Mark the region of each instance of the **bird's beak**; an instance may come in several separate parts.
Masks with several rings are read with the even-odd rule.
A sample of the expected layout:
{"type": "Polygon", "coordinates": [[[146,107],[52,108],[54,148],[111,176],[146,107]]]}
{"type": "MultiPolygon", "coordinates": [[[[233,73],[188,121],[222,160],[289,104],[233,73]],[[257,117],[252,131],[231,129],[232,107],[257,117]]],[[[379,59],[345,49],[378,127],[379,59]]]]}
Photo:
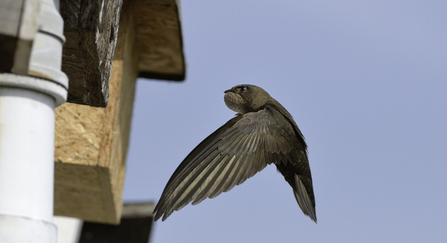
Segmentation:
{"type": "Polygon", "coordinates": [[[231,92],[232,92],[232,89],[231,89],[224,91],[224,93],[231,92]]]}

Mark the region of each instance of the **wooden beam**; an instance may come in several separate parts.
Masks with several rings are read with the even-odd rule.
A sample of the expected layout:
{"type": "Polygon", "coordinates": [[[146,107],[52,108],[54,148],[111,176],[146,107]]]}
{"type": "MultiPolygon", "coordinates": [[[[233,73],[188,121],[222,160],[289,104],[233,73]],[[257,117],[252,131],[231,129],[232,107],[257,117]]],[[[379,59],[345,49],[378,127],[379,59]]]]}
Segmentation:
{"type": "Polygon", "coordinates": [[[133,15],[129,6],[125,4],[122,11],[117,42],[113,61],[109,91],[110,95],[107,108],[99,108],[67,103],[56,108],[55,173],[55,215],[67,216],[79,218],[88,221],[117,224],[121,218],[123,185],[125,169],[125,162],[128,145],[136,79],[138,74],[138,53],[133,15]]]}
{"type": "Polygon", "coordinates": [[[89,243],[93,242],[98,243],[121,243],[125,242],[140,243],[147,243],[149,242],[153,219],[153,215],[152,212],[154,207],[154,203],[142,203],[130,204],[128,203],[124,205],[122,219],[120,225],[115,226],[97,223],[84,222],[79,239],[79,243],[89,243]]]}
{"type": "MultiPolygon", "coordinates": [[[[64,34],[66,38],[66,42],[64,46],[62,70],[66,73],[70,81],[68,93],[68,102],[99,107],[106,107],[108,98],[108,91],[111,63],[114,52],[120,12],[123,0],[65,0],[61,0],[60,9],[64,22],[64,34]]],[[[137,44],[139,49],[137,66],[139,71],[139,77],[168,80],[181,81],[185,79],[185,60],[183,52],[182,36],[178,0],[124,0],[131,5],[136,27],[137,44]]]]}
{"type": "Polygon", "coordinates": [[[88,105],[83,105],[66,103],[56,109],[55,170],[55,214],[79,218],[89,221],[115,224],[119,222],[122,208],[122,196],[125,168],[136,79],[138,75],[155,78],[168,78],[172,80],[183,80],[185,69],[181,37],[181,33],[177,2],[173,0],[124,0],[122,7],[119,0],[109,1],[78,0],[61,0],[61,11],[65,21],[65,33],[67,40],[64,50],[63,69],[70,78],[69,101],[88,105]],[[90,106],[105,106],[107,90],[109,94],[108,104],[106,108],[90,106]],[[118,28],[114,23],[119,19],[118,36],[114,35],[118,28]],[[106,73],[111,66],[111,73],[106,73]],[[107,74],[110,78],[110,85],[108,81],[107,74]]]}
{"type": "Polygon", "coordinates": [[[185,79],[185,60],[183,52],[183,46],[180,15],[180,6],[178,1],[174,0],[133,0],[133,12],[135,16],[135,21],[137,28],[137,36],[140,53],[139,66],[139,77],[177,81],[181,81],[185,79]]]}
{"type": "Polygon", "coordinates": [[[64,20],[64,34],[66,38],[66,42],[64,46],[63,55],[62,71],[66,73],[70,81],[68,93],[68,102],[88,105],[98,107],[106,107],[108,100],[108,94],[110,75],[118,31],[119,18],[122,4],[122,0],[60,0],[60,12],[64,20]]]}

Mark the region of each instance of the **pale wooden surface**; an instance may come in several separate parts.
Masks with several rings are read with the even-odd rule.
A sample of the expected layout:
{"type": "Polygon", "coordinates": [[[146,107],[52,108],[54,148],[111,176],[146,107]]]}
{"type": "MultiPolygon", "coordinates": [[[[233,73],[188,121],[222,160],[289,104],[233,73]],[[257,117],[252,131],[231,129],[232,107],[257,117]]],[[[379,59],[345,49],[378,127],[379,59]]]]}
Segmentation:
{"type": "Polygon", "coordinates": [[[137,65],[138,61],[138,51],[135,44],[135,33],[132,14],[128,11],[122,13],[117,44],[113,61],[109,91],[109,103],[106,109],[66,103],[56,109],[55,194],[55,214],[80,218],[89,221],[117,224],[120,220],[122,207],[122,197],[125,168],[125,160],[127,152],[136,78],[138,73],[137,65]]]}
{"type": "Polygon", "coordinates": [[[178,1],[172,0],[133,0],[133,11],[137,28],[137,33],[138,45],[140,50],[139,69],[139,77],[181,81],[185,79],[185,60],[183,52],[183,48],[180,13],[179,5],[178,1]]]}
{"type": "Polygon", "coordinates": [[[55,174],[55,214],[80,218],[88,221],[117,224],[121,216],[123,186],[131,120],[136,78],[140,76],[176,80],[184,80],[185,70],[178,5],[175,0],[124,0],[123,5],[119,5],[119,1],[62,0],[61,7],[65,22],[67,43],[64,49],[63,69],[70,78],[69,101],[91,105],[89,106],[66,103],[56,109],[55,174]],[[114,55],[110,75],[110,84],[105,83],[110,55],[114,55]],[[107,20],[107,26],[99,26],[98,9],[104,6],[102,23],[107,20]],[[103,106],[107,103],[103,85],[108,85],[109,98],[107,108],[99,108],[90,106],[103,106]],[[118,38],[114,34],[118,29],[114,22],[120,20],[118,38]],[[122,15],[112,16],[117,10],[122,15]],[[99,33],[99,38],[95,37],[94,33],[99,33]]]}

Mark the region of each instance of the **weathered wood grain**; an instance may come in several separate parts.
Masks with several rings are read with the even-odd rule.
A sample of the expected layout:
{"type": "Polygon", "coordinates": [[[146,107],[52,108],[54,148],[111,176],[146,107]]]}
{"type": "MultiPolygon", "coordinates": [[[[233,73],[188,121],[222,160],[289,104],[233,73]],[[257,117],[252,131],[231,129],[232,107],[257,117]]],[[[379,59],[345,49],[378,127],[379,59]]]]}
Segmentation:
{"type": "Polygon", "coordinates": [[[62,69],[70,77],[69,102],[56,108],[55,173],[55,214],[80,218],[89,221],[115,224],[119,222],[122,208],[122,198],[126,156],[128,145],[136,78],[140,77],[159,78],[171,80],[183,80],[185,76],[185,66],[182,43],[178,3],[173,0],[124,0],[122,7],[119,1],[61,0],[61,10],[65,23],[65,36],[67,40],[64,48],[63,65],[62,69]],[[112,16],[114,12],[121,12],[120,16],[112,16]],[[107,102],[107,92],[110,96],[107,102]]]}
{"type": "Polygon", "coordinates": [[[67,103],[56,108],[55,175],[55,214],[80,218],[88,221],[118,224],[121,217],[123,185],[124,181],[125,163],[128,145],[136,80],[138,72],[138,52],[132,15],[128,11],[123,13],[120,24],[119,35],[113,60],[109,92],[110,96],[107,108],[101,108],[67,103]]]}
{"type": "Polygon", "coordinates": [[[68,102],[88,105],[98,107],[106,107],[108,100],[108,92],[111,67],[117,38],[119,18],[122,4],[122,0],[61,0],[60,7],[60,11],[64,21],[64,34],[66,38],[66,42],[64,46],[62,70],[66,73],[69,78],[68,102]]]}

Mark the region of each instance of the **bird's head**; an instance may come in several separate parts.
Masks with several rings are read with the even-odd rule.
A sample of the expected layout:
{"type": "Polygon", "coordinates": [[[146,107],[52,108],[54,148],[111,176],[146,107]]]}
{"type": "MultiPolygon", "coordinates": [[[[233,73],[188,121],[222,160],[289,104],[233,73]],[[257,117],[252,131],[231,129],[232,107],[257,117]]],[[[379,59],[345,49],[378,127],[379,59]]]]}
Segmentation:
{"type": "Polygon", "coordinates": [[[224,101],[228,108],[234,111],[239,113],[244,114],[248,112],[253,112],[258,111],[263,108],[266,104],[271,98],[270,96],[266,91],[259,87],[254,85],[242,84],[244,85],[237,85],[230,89],[225,91],[224,101]]]}

